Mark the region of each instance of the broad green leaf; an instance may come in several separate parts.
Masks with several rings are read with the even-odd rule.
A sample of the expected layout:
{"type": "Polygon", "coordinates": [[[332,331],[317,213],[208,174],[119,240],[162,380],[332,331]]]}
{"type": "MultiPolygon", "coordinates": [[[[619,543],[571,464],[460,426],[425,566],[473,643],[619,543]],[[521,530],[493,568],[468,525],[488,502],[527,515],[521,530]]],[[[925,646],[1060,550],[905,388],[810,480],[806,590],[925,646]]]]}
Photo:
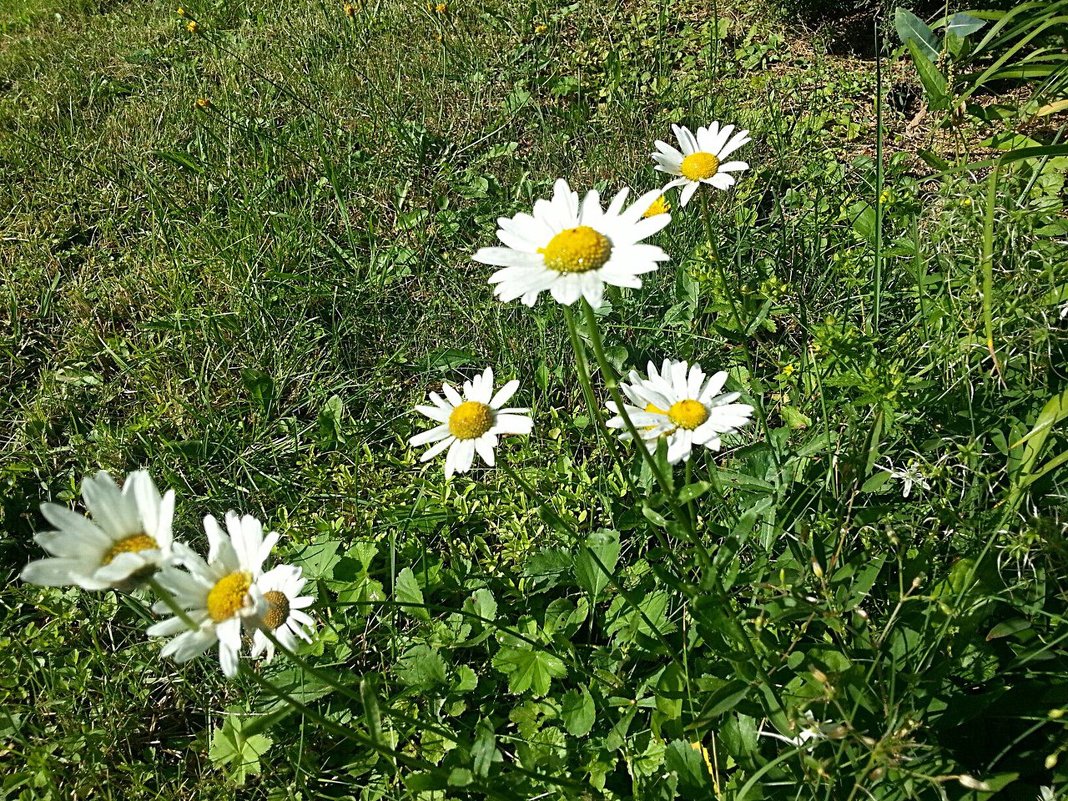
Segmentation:
{"type": "Polygon", "coordinates": [[[584,546],[575,557],[574,564],[575,578],[580,587],[590,594],[593,603],[602,591],[607,586],[609,578],[617,563],[620,549],[619,533],[611,530],[601,530],[590,534],[584,546]]]}
{"type": "Polygon", "coordinates": [[[455,668],[456,672],[456,680],[452,689],[458,693],[466,693],[476,689],[478,682],[478,677],[474,670],[467,665],[460,665],[455,668]]]}
{"type": "Polygon", "coordinates": [[[406,567],[397,575],[395,589],[395,599],[401,606],[404,612],[414,617],[424,620],[430,620],[429,615],[424,605],[424,598],[422,592],[411,568],[406,567]]]}
{"type": "Polygon", "coordinates": [[[300,550],[293,561],[302,568],[304,576],[310,579],[328,579],[332,576],[334,568],[341,559],[338,550],[342,543],[336,540],[329,539],[327,535],[322,535],[300,550]]]}
{"type": "Polygon", "coordinates": [[[482,632],[464,644],[468,646],[481,642],[491,634],[493,628],[490,624],[496,619],[497,609],[497,603],[491,591],[486,588],[478,588],[463,602],[463,610],[472,617],[466,619],[482,632]]]}
{"type": "Polygon", "coordinates": [[[949,99],[947,93],[947,82],[945,77],[915,42],[910,40],[908,46],[918,73],[919,78],[925,89],[931,109],[943,110],[949,107],[949,99]]]}
{"type": "Polygon", "coordinates": [[[503,760],[496,747],[496,739],[493,724],[484,718],[476,726],[476,736],[471,751],[473,772],[478,776],[484,777],[488,775],[493,762],[503,760]]]}
{"type": "Polygon", "coordinates": [[[1034,426],[1026,435],[1015,442],[1010,447],[1014,449],[1025,443],[1029,444],[1019,470],[1024,478],[1031,470],[1045,443],[1051,429],[1068,416],[1068,388],[1048,401],[1043,408],[1034,426]]]}
{"type": "Polygon", "coordinates": [[[336,394],[329,398],[320,410],[317,419],[320,442],[327,447],[334,447],[345,442],[345,438],[342,431],[345,408],[342,399],[336,394]]]}
{"type": "Polygon", "coordinates": [[[937,60],[941,50],[936,36],[932,29],[918,17],[907,9],[899,7],[895,9],[894,23],[897,33],[902,42],[909,46],[916,45],[929,60],[937,60]]]}
{"type": "Polygon", "coordinates": [[[395,668],[395,674],[402,683],[410,687],[427,691],[437,685],[442,685],[446,683],[446,667],[443,659],[437,650],[425,644],[419,644],[410,648],[400,657],[395,668]]]}
{"type": "Polygon", "coordinates": [[[552,679],[566,676],[567,671],[563,662],[557,657],[544,651],[510,646],[502,646],[492,661],[493,666],[508,677],[510,693],[520,694],[530,690],[536,698],[547,695],[552,679]]]}
{"type": "Polygon", "coordinates": [[[236,715],[228,715],[222,727],[214,728],[208,756],[216,766],[225,766],[233,780],[239,785],[243,785],[249,775],[259,774],[261,770],[260,759],[273,744],[271,739],[263,734],[248,734],[245,730],[249,722],[236,715]]]}
{"type": "Polygon", "coordinates": [[[657,709],[666,717],[673,720],[681,717],[685,695],[685,687],[686,677],[681,667],[675,663],[671,663],[662,672],[657,682],[655,700],[657,709]]]}
{"type": "Polygon", "coordinates": [[[661,528],[666,528],[668,525],[668,520],[660,514],[644,503],[641,508],[642,514],[654,525],[661,528]]]}
{"type": "Polygon", "coordinates": [[[986,25],[986,21],[973,16],[964,12],[959,12],[952,15],[949,19],[945,29],[947,34],[951,34],[959,37],[964,38],[978,31],[986,25]]]}
{"type": "Polygon", "coordinates": [[[987,641],[1003,638],[1027,629],[1031,627],[1031,622],[1023,618],[1016,618],[1000,623],[993,627],[986,636],[987,641]]]}
{"type": "Polygon", "coordinates": [[[572,736],[583,737],[591,731],[595,722],[596,710],[592,696],[585,685],[564,694],[561,700],[561,716],[564,727],[572,736]]]}
{"type": "Polygon", "coordinates": [[[714,718],[731,710],[746,697],[749,691],[749,683],[736,678],[728,682],[715,692],[706,701],[702,713],[702,719],[714,718]]]}
{"type": "Polygon", "coordinates": [[[675,740],[669,744],[665,752],[665,767],[677,775],[679,782],[679,788],[687,799],[711,798],[711,782],[704,759],[704,749],[700,742],[691,744],[683,740],[675,740]]]}
{"type": "Polygon", "coordinates": [[[712,486],[710,482],[704,481],[699,481],[685,486],[679,491],[678,496],[680,503],[686,504],[706,494],[712,486]]]}

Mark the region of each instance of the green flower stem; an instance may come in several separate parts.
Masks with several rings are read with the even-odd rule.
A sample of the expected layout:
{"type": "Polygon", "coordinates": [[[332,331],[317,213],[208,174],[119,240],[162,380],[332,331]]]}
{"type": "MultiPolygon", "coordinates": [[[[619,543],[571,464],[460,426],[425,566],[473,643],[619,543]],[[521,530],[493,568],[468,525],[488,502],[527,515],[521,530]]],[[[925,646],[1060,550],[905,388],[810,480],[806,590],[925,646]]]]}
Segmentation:
{"type": "Polygon", "coordinates": [[[315,710],[299,701],[265,677],[242,661],[239,665],[239,674],[251,680],[272,695],[290,706],[294,711],[298,712],[328,731],[372,750],[406,767],[418,770],[432,770],[434,766],[429,762],[412,757],[395,750],[356,730],[334,722],[315,710]]]}
{"type": "MultiPolygon", "coordinates": [[[[714,564],[710,554],[697,537],[688,515],[682,515],[675,494],[655,459],[642,442],[636,428],[626,412],[614,371],[606,357],[593,309],[584,298],[581,303],[590,333],[591,343],[606,385],[634,442],[668,498],[673,514],[682,524],[704,567],[710,571],[714,570],[714,564]]],[[[787,720],[785,708],[748,634],[732,614],[725,615],[736,638],[742,645],[763,682],[766,695],[772,699],[782,717],[782,723],[787,720]]],[[[713,577],[710,583],[718,601],[724,610],[731,610],[730,599],[720,582],[713,577]]]]}
{"type": "Polygon", "coordinates": [[[591,418],[600,437],[631,491],[637,493],[638,489],[635,485],[623,461],[616,448],[614,440],[607,428],[603,425],[600,410],[592,385],[588,363],[583,345],[579,336],[575,320],[570,308],[564,306],[563,311],[575,357],[579,381],[591,418]]]}
{"type": "Polygon", "coordinates": [[[626,411],[624,399],[620,391],[614,370],[608,361],[604,349],[594,311],[584,298],[581,302],[595,356],[607,389],[618,410],[620,416],[637,449],[648,466],[661,489],[665,495],[674,517],[682,526],[689,542],[698,554],[699,559],[705,567],[712,567],[712,556],[697,535],[689,515],[681,509],[669,478],[664,474],[654,456],[645,445],[637,429],[626,411]]]}
{"type": "Polygon", "coordinates": [[[172,613],[183,621],[189,629],[194,631],[199,628],[198,624],[190,617],[187,610],[183,609],[171,593],[160,584],[155,576],[153,576],[147,579],[146,583],[160,600],[165,604],[172,613]]]}

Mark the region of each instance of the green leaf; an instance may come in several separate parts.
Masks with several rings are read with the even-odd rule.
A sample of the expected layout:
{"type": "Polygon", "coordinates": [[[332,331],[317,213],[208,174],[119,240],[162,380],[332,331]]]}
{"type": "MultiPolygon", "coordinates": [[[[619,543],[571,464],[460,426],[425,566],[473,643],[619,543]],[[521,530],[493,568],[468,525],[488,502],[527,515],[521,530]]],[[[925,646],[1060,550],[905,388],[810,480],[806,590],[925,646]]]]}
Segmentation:
{"type": "Polygon", "coordinates": [[[478,681],[477,675],[473,669],[467,665],[460,665],[456,667],[456,681],[452,688],[455,692],[463,694],[472,691],[477,687],[478,681]]]}
{"type": "Polygon", "coordinates": [[[319,440],[322,445],[332,448],[345,443],[345,438],[342,432],[342,427],[345,408],[342,400],[339,395],[334,395],[326,401],[320,410],[317,419],[319,436],[319,440]]]}
{"type": "Polygon", "coordinates": [[[584,547],[576,556],[574,562],[574,572],[576,580],[580,587],[589,593],[593,602],[608,583],[609,578],[615,568],[618,559],[620,548],[619,533],[608,529],[594,532],[588,537],[584,547]]]}
{"type": "Polygon", "coordinates": [[[583,737],[591,731],[595,722],[596,712],[593,698],[584,685],[577,689],[568,691],[561,699],[561,717],[565,728],[572,736],[583,737]]]}
{"type": "Polygon", "coordinates": [[[261,770],[260,759],[273,744],[271,739],[263,734],[248,734],[246,729],[251,721],[247,721],[236,715],[229,715],[221,728],[214,728],[208,756],[217,767],[226,766],[231,777],[239,785],[243,785],[249,775],[259,774],[261,770]]]}
{"type": "Polygon", "coordinates": [[[680,503],[685,504],[697,499],[707,493],[712,486],[710,482],[704,481],[700,481],[683,486],[677,495],[680,503]]]}
{"type": "Polygon", "coordinates": [[[1000,623],[993,627],[986,636],[986,641],[1007,637],[1030,628],[1031,624],[1028,620],[1021,618],[1016,618],[1000,623]]]}
{"type": "Polygon", "coordinates": [[[874,208],[867,202],[861,201],[852,205],[849,210],[849,214],[853,221],[852,226],[855,232],[865,240],[870,243],[874,243],[875,238],[876,218],[876,213],[874,208]]]}
{"type": "Polygon", "coordinates": [[[400,657],[395,668],[395,673],[398,679],[406,685],[417,689],[428,690],[437,685],[444,685],[446,681],[446,667],[444,661],[438,651],[425,644],[419,644],[410,648],[400,657]]]}
{"type": "Polygon", "coordinates": [[[781,414],[785,423],[792,429],[801,429],[808,428],[812,423],[811,418],[792,406],[783,406],[781,409],[781,414]]]}
{"type": "Polygon", "coordinates": [[[275,392],[275,385],[270,375],[260,369],[246,368],[241,371],[242,382],[248,392],[264,414],[269,414],[274,400],[275,392]]]}
{"type": "Polygon", "coordinates": [[[925,89],[931,109],[943,110],[949,107],[949,98],[947,92],[947,83],[945,77],[914,41],[909,41],[908,46],[918,73],[919,78],[925,89]]]}
{"type": "Polygon", "coordinates": [[[714,718],[729,711],[745,698],[749,691],[749,684],[739,679],[735,679],[727,682],[712,694],[706,703],[706,708],[702,710],[702,719],[714,718]]]}
{"type": "Polygon", "coordinates": [[[476,736],[471,750],[473,771],[478,776],[487,777],[492,763],[502,760],[502,756],[496,748],[496,739],[493,726],[488,720],[482,719],[476,726],[476,736]]]}
{"type": "Polygon", "coordinates": [[[642,513],[652,524],[662,528],[668,528],[668,520],[660,514],[647,505],[643,504],[641,508],[642,513]]]}
{"type": "Polygon", "coordinates": [[[462,787],[470,785],[474,782],[474,777],[471,770],[464,768],[453,768],[450,773],[448,779],[449,786],[462,787]]]}
{"type": "Polygon", "coordinates": [[[677,775],[679,782],[679,787],[687,799],[710,798],[711,786],[707,769],[704,763],[700,742],[693,745],[683,740],[675,740],[668,745],[665,754],[665,767],[677,775]]]}
{"type": "Polygon", "coordinates": [[[935,34],[930,27],[914,14],[906,9],[899,7],[895,11],[894,22],[897,33],[902,42],[910,46],[910,51],[914,45],[930,60],[937,60],[940,53],[940,47],[935,34]]]}
{"type": "Polygon", "coordinates": [[[322,535],[300,550],[293,561],[302,568],[304,576],[310,579],[328,579],[332,577],[334,568],[342,558],[338,553],[339,547],[343,544],[339,541],[329,539],[327,535],[322,535]]]}
{"type": "Polygon", "coordinates": [[[949,19],[945,28],[947,35],[953,35],[964,38],[982,29],[987,22],[964,12],[959,12],[952,15],[949,19]]]}
{"type": "Polygon", "coordinates": [[[1024,478],[1031,470],[1052,428],[1068,416],[1068,388],[1059,395],[1053,397],[1045,405],[1039,415],[1033,428],[1024,436],[1011,445],[1011,449],[1015,449],[1025,443],[1029,443],[1019,470],[1024,478]]]}
{"type": "Polygon", "coordinates": [[[493,666],[509,678],[509,691],[514,694],[521,694],[531,689],[535,697],[542,697],[548,693],[552,678],[562,678],[567,672],[565,665],[559,658],[544,651],[503,645],[492,661],[493,666]]]}
{"type": "Polygon", "coordinates": [[[400,604],[403,611],[412,616],[424,620],[429,620],[430,616],[426,609],[422,591],[411,568],[406,567],[396,576],[395,595],[395,600],[400,604]]]}

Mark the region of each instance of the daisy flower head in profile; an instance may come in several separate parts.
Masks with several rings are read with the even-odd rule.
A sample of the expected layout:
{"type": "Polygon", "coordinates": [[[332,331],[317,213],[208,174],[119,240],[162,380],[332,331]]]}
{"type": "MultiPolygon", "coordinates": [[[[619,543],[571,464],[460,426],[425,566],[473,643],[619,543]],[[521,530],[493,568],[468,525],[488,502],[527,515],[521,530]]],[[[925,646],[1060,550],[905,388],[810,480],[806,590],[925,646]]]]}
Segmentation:
{"type": "Polygon", "coordinates": [[[255,582],[266,603],[266,609],[262,615],[259,628],[253,633],[250,655],[254,658],[265,652],[265,661],[270,662],[275,654],[275,644],[263,633],[268,630],[288,651],[295,651],[298,637],[306,642],[311,642],[310,629],[314,627],[314,620],[303,610],[312,605],[314,598],[300,594],[307,580],[303,577],[301,568],[289,565],[279,565],[266,572],[255,582]]]}
{"type": "Polygon", "coordinates": [[[30,583],[49,586],[77,586],[87,590],[125,588],[153,574],[170,559],[172,548],[172,523],[175,499],[173,489],[162,496],[147,471],[139,470],[128,475],[121,490],[104,470],[84,479],[81,487],[83,500],[90,517],[86,517],[58,504],[46,503],[41,506],[42,514],[56,529],[37,533],[34,540],[52,556],[29,563],[22,571],[21,578],[30,583]]]}
{"type": "Polygon", "coordinates": [[[592,190],[581,200],[564,179],[555,182],[553,198],[536,200],[532,214],[522,213],[510,218],[499,218],[497,236],[505,247],[483,247],[472,258],[480,263],[501,267],[489,279],[498,298],[506,303],[519,298],[525,305],[532,306],[542,292],[548,291],[556,301],[569,306],[583,296],[594,308],[601,306],[605,285],[633,288],[641,287],[640,275],[657,269],[658,263],[670,259],[661,248],[642,242],[671,223],[668,213],[642,217],[662,191],[655,190],[645,194],[625,208],[629,190],[621,190],[604,210],[598,191],[592,190]]]}
{"type": "MultiPolygon", "coordinates": [[[[665,359],[659,371],[651,361],[648,366],[648,378],[643,379],[635,370],[619,385],[631,404],[625,405],[625,411],[649,450],[654,453],[661,437],[667,439],[667,457],[670,464],[689,459],[693,446],[704,446],[716,452],[722,447],[721,436],[735,432],[748,423],[753,411],[753,406],[736,402],[739,392],[720,394],[728,376],[723,370],[707,378],[699,365],[665,359]]],[[[610,428],[623,429],[625,424],[616,404],[610,401],[606,407],[616,415],[606,423],[610,428]]],[[[624,431],[620,438],[630,439],[629,432],[624,431]]]]}
{"type": "MultiPolygon", "coordinates": [[[[278,538],[274,533],[264,535],[261,524],[255,517],[228,512],[225,519],[227,531],[223,531],[213,516],[205,516],[204,525],[209,543],[208,560],[181,544],[175,546],[175,558],[186,570],[173,565],[165,567],[158,575],[157,582],[185,613],[162,620],[148,628],[148,635],[164,637],[175,635],[161,650],[163,656],[172,657],[179,663],[190,660],[218,643],[221,669],[229,678],[237,674],[243,629],[252,634],[270,607],[257,583],[263,573],[262,567],[278,538]]],[[[158,601],[152,609],[158,613],[173,611],[165,601],[158,601]]]]}
{"type": "Polygon", "coordinates": [[[433,391],[428,395],[433,405],[417,405],[416,410],[438,423],[436,427],[415,436],[409,441],[412,447],[432,444],[422,455],[420,461],[427,461],[448,449],[445,462],[445,477],[466,472],[471,468],[476,451],[488,466],[494,466],[498,435],[528,435],[534,426],[527,413],[530,409],[504,407],[520,386],[517,380],[510,381],[494,394],[492,368],[487,367],[484,372],[463,384],[462,395],[448,383],[442,383],[443,398],[433,391]]]}
{"type": "Polygon", "coordinates": [[[695,134],[683,126],[673,124],[672,128],[682,151],[658,140],[655,144],[658,151],[650,155],[656,163],[656,170],[678,177],[665,184],[664,190],[679,186],[683,187],[679,201],[681,206],[686,206],[701,184],[707,184],[725,191],[737,181],[731,173],[747,170],[749,165],[743,161],[727,161],[728,157],[751,140],[747,130],[735,131],[735,125],[726,125],[721,128],[718,122],[713,122],[708,128],[700,127],[695,134]]]}

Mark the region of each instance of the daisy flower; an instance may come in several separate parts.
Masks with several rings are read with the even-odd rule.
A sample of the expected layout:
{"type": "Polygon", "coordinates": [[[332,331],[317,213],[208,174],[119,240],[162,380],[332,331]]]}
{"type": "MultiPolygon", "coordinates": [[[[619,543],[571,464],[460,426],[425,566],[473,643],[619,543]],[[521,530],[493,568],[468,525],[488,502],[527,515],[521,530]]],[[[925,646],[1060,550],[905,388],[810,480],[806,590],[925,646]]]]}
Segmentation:
{"type": "Polygon", "coordinates": [[[660,140],[655,143],[658,152],[650,155],[657,162],[656,170],[679,177],[664,185],[664,190],[683,185],[680,198],[680,205],[685,207],[702,182],[724,191],[733,185],[736,179],[729,173],[749,169],[745,161],[726,161],[727,157],[751,140],[747,130],[735,132],[735,125],[720,127],[718,122],[713,122],[709,128],[700,127],[695,134],[683,126],[673,125],[672,128],[681,147],[682,152],[660,140]]]}
{"type": "Polygon", "coordinates": [[[261,628],[256,630],[252,637],[251,657],[256,657],[266,651],[266,661],[272,661],[275,651],[275,644],[264,634],[264,630],[270,631],[277,640],[288,650],[295,651],[298,637],[307,642],[312,641],[308,630],[315,625],[313,619],[302,610],[312,605],[314,598],[299,595],[307,580],[303,577],[301,568],[289,565],[279,565],[261,576],[256,583],[267,604],[260,623],[261,628]]]}
{"type": "Polygon", "coordinates": [[[641,287],[640,275],[657,269],[658,263],[670,259],[662,249],[642,242],[668,225],[672,217],[666,213],[643,219],[643,215],[662,191],[654,190],[640,197],[624,211],[628,190],[619,191],[604,211],[597,191],[590,191],[580,203],[578,193],[571,190],[566,180],[560,179],[555,182],[553,199],[536,201],[532,214],[521,213],[511,218],[499,218],[497,236],[506,247],[488,247],[479,249],[472,258],[478,262],[503,268],[493,273],[488,282],[496,285],[495,294],[504,302],[520,298],[525,305],[532,306],[542,292],[548,290],[554,299],[568,306],[583,297],[595,308],[602,304],[604,285],[637,288],[641,287]]]}
{"type": "Polygon", "coordinates": [[[448,448],[445,464],[446,479],[454,473],[463,473],[470,470],[476,451],[486,464],[492,467],[495,463],[494,451],[499,434],[527,435],[532,429],[532,419],[525,414],[528,408],[502,408],[518,389],[520,383],[516,380],[510,381],[493,394],[493,370],[488,366],[482,374],[463,384],[463,396],[447,383],[443,383],[444,399],[434,392],[428,394],[433,406],[419,405],[415,409],[438,423],[438,426],[415,436],[409,441],[412,447],[434,443],[421,457],[421,461],[427,461],[448,448]]]}
{"type": "MultiPolygon", "coordinates": [[[[261,523],[255,517],[228,512],[225,519],[227,532],[223,531],[213,516],[207,515],[203,521],[209,544],[209,554],[207,560],[181,544],[175,546],[175,557],[188,571],[172,566],[165,567],[158,575],[158,583],[169,592],[195,628],[191,628],[183,617],[176,615],[152,625],[147,632],[150,636],[176,636],[163,647],[161,653],[181,663],[192,659],[218,643],[220,661],[224,674],[231,677],[237,673],[243,626],[252,633],[270,607],[257,583],[262,575],[262,566],[278,538],[273,532],[264,536],[261,523]]],[[[159,614],[171,611],[166,603],[159,600],[152,609],[159,614]]]]}
{"type": "Polygon", "coordinates": [[[92,520],[65,507],[50,503],[41,504],[41,513],[57,530],[36,533],[35,540],[51,557],[28,563],[20,576],[26,582],[48,586],[76,585],[89,591],[124,587],[155,572],[170,558],[172,546],[172,523],[175,497],[172,489],[162,496],[148,473],[142,470],[130,473],[121,490],[106,472],[100,470],[95,477],[87,477],[82,484],[82,498],[92,520]]]}
{"type": "MultiPolygon", "coordinates": [[[[660,437],[667,437],[667,457],[670,464],[689,459],[693,446],[702,445],[714,451],[721,449],[721,435],[735,432],[748,423],[754,407],[733,402],[740,396],[737,392],[720,394],[728,375],[723,370],[707,378],[698,363],[690,367],[687,362],[665,359],[659,372],[651,361],[648,366],[648,379],[642,379],[636,371],[631,371],[627,382],[621,382],[620,388],[633,405],[625,405],[626,412],[650,451],[655,452],[660,437]]],[[[607,402],[608,409],[617,415],[608,421],[608,428],[623,429],[625,424],[615,403],[607,402]]],[[[628,440],[630,432],[623,432],[620,437],[628,440]]]]}

